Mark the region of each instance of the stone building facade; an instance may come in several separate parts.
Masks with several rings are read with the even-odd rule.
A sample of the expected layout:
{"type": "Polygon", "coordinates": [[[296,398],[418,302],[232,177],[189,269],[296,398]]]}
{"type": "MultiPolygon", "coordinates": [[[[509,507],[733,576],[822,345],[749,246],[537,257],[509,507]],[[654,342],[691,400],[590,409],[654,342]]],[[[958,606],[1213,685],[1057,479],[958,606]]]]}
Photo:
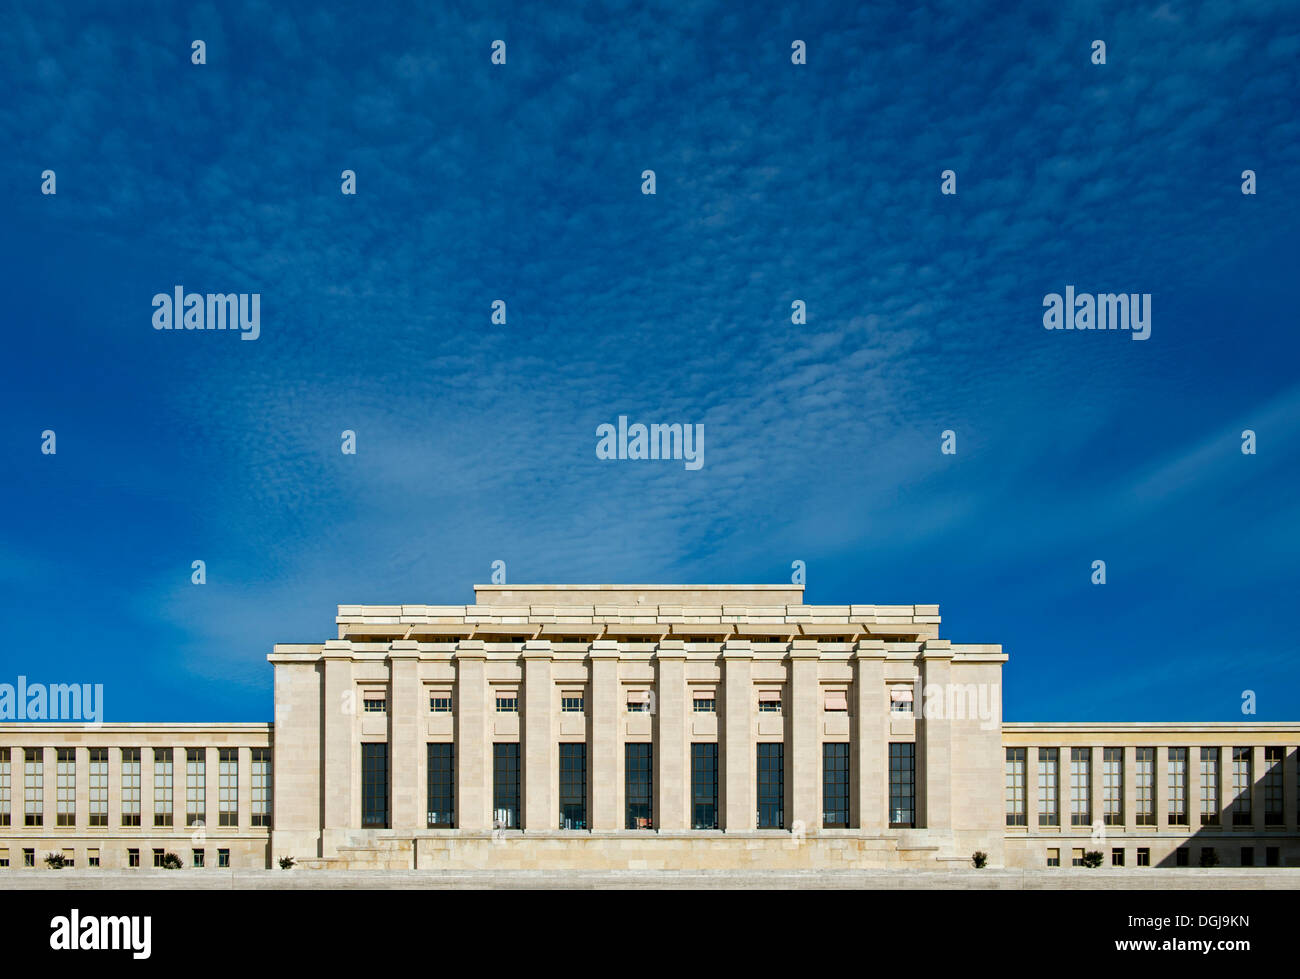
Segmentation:
{"type": "Polygon", "coordinates": [[[274,724],[162,725],[0,725],[0,870],[64,851],[77,865],[148,866],[168,851],[188,866],[269,866],[286,855],[305,868],[790,869],[968,866],[977,850],[994,866],[1070,866],[1095,849],[1112,865],[1300,864],[1296,758],[1300,724],[1003,724],[1001,714],[1002,647],[940,639],[938,606],[805,605],[800,586],[479,585],[472,605],[339,606],[337,637],[321,643],[276,645],[274,649],[274,724]]]}

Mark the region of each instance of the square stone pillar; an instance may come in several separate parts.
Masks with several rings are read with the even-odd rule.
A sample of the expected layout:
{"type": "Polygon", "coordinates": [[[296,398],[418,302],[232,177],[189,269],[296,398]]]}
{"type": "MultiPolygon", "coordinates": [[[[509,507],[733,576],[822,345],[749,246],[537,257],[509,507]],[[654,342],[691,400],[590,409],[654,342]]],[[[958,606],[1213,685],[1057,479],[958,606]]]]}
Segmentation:
{"type": "Polygon", "coordinates": [[[1201,793],[1200,758],[1200,745],[1187,745],[1187,773],[1186,786],[1187,808],[1187,827],[1189,834],[1195,834],[1200,831],[1201,793]]]}
{"type": "Polygon", "coordinates": [[[391,809],[391,826],[395,831],[414,832],[427,828],[426,805],[420,791],[425,781],[423,771],[427,766],[426,732],[429,707],[418,673],[419,654],[417,640],[396,640],[391,643],[388,657],[389,679],[387,697],[391,809]]]}
{"type": "Polygon", "coordinates": [[[552,766],[558,763],[558,742],[555,730],[553,665],[551,641],[547,640],[527,640],[522,653],[524,680],[522,695],[523,711],[521,758],[524,767],[522,811],[524,830],[542,832],[558,827],[558,802],[552,792],[552,766]]]}
{"type": "Polygon", "coordinates": [[[1283,772],[1284,784],[1284,819],[1283,826],[1288,830],[1294,833],[1297,829],[1298,807],[1299,801],[1297,787],[1297,749],[1295,745],[1285,745],[1284,750],[1283,772]]]}
{"type": "Polygon", "coordinates": [[[493,706],[488,704],[488,687],[486,677],[486,656],[482,640],[460,640],[455,651],[456,682],[454,694],[455,730],[456,828],[473,832],[488,832],[493,827],[492,796],[493,759],[491,739],[488,734],[490,714],[493,706]]]}
{"type": "Polygon", "coordinates": [[[75,766],[75,781],[74,785],[75,799],[75,808],[74,812],[75,824],[79,832],[85,832],[89,827],[89,806],[90,754],[88,747],[75,747],[74,752],[75,766]]]}
{"type": "Polygon", "coordinates": [[[142,744],[139,748],[140,760],[140,825],[138,830],[132,830],[143,834],[151,832],[154,825],[154,791],[155,770],[153,748],[142,744]]]}
{"type": "MultiPolygon", "coordinates": [[[[1137,764],[1136,745],[1125,745],[1123,749],[1123,781],[1122,788],[1124,827],[1129,833],[1138,831],[1136,806],[1137,794],[1137,764]]],[[[1149,832],[1151,827],[1142,827],[1142,832],[1149,832]]]]}
{"type": "MultiPolygon", "coordinates": [[[[107,803],[108,823],[107,829],[113,832],[121,831],[122,770],[121,759],[121,748],[132,745],[121,745],[107,748],[107,763],[108,781],[107,785],[108,799],[107,803]]],[[[109,856],[106,852],[102,866],[112,866],[108,861],[109,856]]]]}
{"type": "Polygon", "coordinates": [[[1155,747],[1154,754],[1154,780],[1153,793],[1156,821],[1156,832],[1165,833],[1169,830],[1169,779],[1168,746],[1162,746],[1155,747]]]}
{"type": "MultiPolygon", "coordinates": [[[[1260,745],[1254,745],[1251,749],[1251,805],[1252,825],[1254,832],[1261,833],[1265,831],[1264,792],[1263,784],[1267,766],[1264,747],[1260,745]]],[[[1263,854],[1262,849],[1256,859],[1262,864],[1263,854]]]]}
{"type": "MultiPolygon", "coordinates": [[[[323,648],[324,680],[322,711],[324,826],[325,830],[347,831],[352,825],[353,782],[360,775],[353,770],[359,763],[359,749],[354,743],[355,716],[362,708],[355,688],[351,644],[346,640],[328,640],[323,648]]],[[[340,841],[337,832],[325,845],[335,848],[340,841]]]]}
{"type": "Polygon", "coordinates": [[[620,779],[622,743],[620,731],[626,706],[622,703],[618,672],[619,664],[618,643],[612,640],[596,640],[590,647],[591,739],[588,745],[590,798],[591,802],[590,824],[593,831],[614,831],[624,828],[620,803],[623,787],[620,779]]]}
{"type": "Polygon", "coordinates": [[[752,732],[755,708],[752,675],[752,648],[749,640],[728,640],[723,647],[722,735],[721,746],[723,829],[732,832],[745,832],[756,830],[757,816],[755,770],[756,762],[756,742],[752,732]]]}
{"type": "MultiPolygon", "coordinates": [[[[952,722],[945,709],[944,717],[934,718],[925,713],[916,723],[916,757],[917,825],[936,830],[950,829],[952,825],[952,722]]],[[[948,640],[931,639],[924,642],[921,654],[922,703],[930,703],[929,689],[936,687],[947,692],[951,680],[952,654],[948,640]]],[[[945,694],[943,700],[946,709],[949,698],[945,694]]]]}
{"type": "Polygon", "coordinates": [[[655,657],[656,679],[653,722],[654,740],[654,826],[658,829],[675,831],[690,829],[688,795],[687,695],[685,676],[685,649],[682,640],[664,640],[658,644],[655,657]]]}
{"type": "MultiPolygon", "coordinates": [[[[47,834],[57,828],[57,749],[52,746],[37,747],[42,761],[41,771],[42,775],[42,812],[43,828],[47,834]]],[[[37,860],[41,860],[45,854],[38,847],[37,860]]]]}
{"type": "Polygon", "coordinates": [[[818,671],[819,654],[816,640],[795,639],[789,654],[789,708],[782,711],[786,714],[785,810],[787,815],[787,825],[793,832],[814,833],[822,827],[822,766],[820,733],[822,708],[818,671]]]}
{"type": "MultiPolygon", "coordinates": [[[[219,749],[215,747],[204,747],[203,752],[205,774],[204,823],[208,835],[220,831],[219,804],[219,749]]],[[[192,844],[199,848],[204,848],[203,836],[201,835],[192,844]]]]}
{"type": "Polygon", "coordinates": [[[252,777],[252,749],[248,746],[239,746],[237,750],[238,765],[237,784],[237,815],[238,825],[241,831],[252,828],[251,807],[252,777]]]}
{"type": "MultiPolygon", "coordinates": [[[[1029,835],[1039,832],[1038,812],[1039,806],[1038,775],[1038,746],[1025,746],[1025,796],[1026,830],[1029,835]]],[[[1005,749],[1003,755],[1003,762],[1005,767],[1005,749]]]]}
{"type": "MultiPolygon", "coordinates": [[[[1105,798],[1104,789],[1105,773],[1104,750],[1103,746],[1092,746],[1090,756],[1090,822],[1092,826],[1101,825],[1106,837],[1112,829],[1105,824],[1105,798]]],[[[1105,851],[1106,866],[1109,866],[1109,853],[1105,851]]]]}
{"type": "Polygon", "coordinates": [[[851,825],[858,827],[865,834],[880,834],[888,827],[888,768],[889,706],[886,701],[884,673],[885,650],[883,640],[866,640],[857,643],[853,661],[854,671],[851,726],[850,773],[852,800],[851,825]]]}

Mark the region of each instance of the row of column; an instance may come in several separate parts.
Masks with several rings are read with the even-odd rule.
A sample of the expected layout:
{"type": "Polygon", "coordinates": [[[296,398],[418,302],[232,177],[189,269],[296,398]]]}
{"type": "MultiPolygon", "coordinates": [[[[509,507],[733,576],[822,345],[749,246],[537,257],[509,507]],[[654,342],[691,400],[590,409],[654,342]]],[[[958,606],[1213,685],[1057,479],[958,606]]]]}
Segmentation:
{"type": "MultiPolygon", "coordinates": [[[[28,744],[10,747],[11,795],[10,829],[16,832],[64,832],[84,835],[88,829],[96,833],[124,830],[135,833],[136,827],[122,827],[122,748],[136,748],[128,744],[107,747],[107,827],[90,827],[90,746],[40,746],[28,744]],[[75,753],[75,827],[58,826],[58,751],[70,747],[75,753]],[[26,827],[26,750],[39,747],[42,752],[42,827],[26,827]]],[[[145,835],[174,832],[193,832],[193,827],[186,828],[186,751],[201,747],[204,751],[205,771],[204,821],[207,828],[231,833],[234,827],[219,827],[219,748],[191,745],[152,745],[138,747],[140,760],[140,831],[145,835]],[[172,799],[173,825],[154,828],[154,750],[168,747],[172,750],[172,799]]],[[[240,746],[238,750],[237,799],[238,829],[251,828],[252,748],[240,746]]]]}
{"type": "MultiPolygon", "coordinates": [[[[1216,802],[1220,828],[1233,829],[1232,805],[1236,795],[1233,781],[1233,748],[1238,746],[1185,745],[1155,746],[1152,782],[1154,825],[1137,825],[1137,747],[1133,745],[1122,745],[1123,756],[1121,797],[1123,824],[1112,828],[1129,832],[1165,832],[1172,828],[1169,819],[1169,747],[1186,748],[1185,796],[1186,826],[1172,825],[1174,832],[1201,829],[1201,748],[1215,747],[1218,758],[1218,796],[1216,802]]],[[[1251,825],[1236,828],[1244,832],[1298,828],[1297,754],[1295,746],[1285,746],[1282,766],[1283,826],[1265,827],[1264,776],[1268,768],[1265,758],[1265,746],[1251,744],[1251,825]]],[[[1076,745],[1026,747],[1025,798],[1027,828],[1055,832],[1057,827],[1039,827],[1038,754],[1040,747],[1055,748],[1058,753],[1058,816],[1062,833],[1081,829],[1072,825],[1072,751],[1081,748],[1076,745]]],[[[1104,746],[1090,746],[1090,820],[1094,823],[1105,818],[1105,781],[1104,746]]]]}
{"type": "MultiPolygon", "coordinates": [[[[481,640],[461,640],[455,649],[456,826],[468,832],[492,829],[492,715],[486,653],[481,640]]],[[[756,829],[755,687],[752,649],[747,640],[724,643],[718,731],[720,826],[733,832],[756,829]]],[[[885,706],[885,652],[881,643],[862,644],[853,657],[850,782],[852,822],[865,833],[887,829],[889,713],[885,706]]],[[[783,706],[787,829],[799,822],[810,830],[822,826],[821,748],[822,738],[822,691],[819,676],[820,653],[814,640],[796,640],[788,654],[787,701],[783,706]]],[[[691,825],[689,705],[685,650],[681,641],[664,641],[656,650],[654,741],[655,828],[687,831],[691,825]]],[[[558,826],[558,804],[552,778],[558,755],[558,717],[553,709],[554,665],[549,641],[529,640],[522,649],[521,729],[522,811],[524,829],[553,830],[558,826]]],[[[589,647],[587,677],[589,824],[595,831],[617,831],[625,826],[620,804],[624,706],[621,691],[618,642],[600,639],[589,647]]],[[[390,678],[388,694],[392,827],[413,831],[425,827],[425,804],[415,772],[424,762],[425,689],[418,674],[419,652],[416,641],[393,641],[388,656],[390,678]]],[[[324,651],[324,730],[325,830],[355,827],[354,792],[330,790],[359,778],[353,718],[330,709],[356,688],[351,653],[345,641],[330,641],[324,651]]],[[[943,718],[919,723],[916,779],[917,825],[946,826],[951,815],[950,724],[943,718]]],[[[946,641],[934,641],[923,655],[925,682],[947,682],[951,656],[946,641]]]]}

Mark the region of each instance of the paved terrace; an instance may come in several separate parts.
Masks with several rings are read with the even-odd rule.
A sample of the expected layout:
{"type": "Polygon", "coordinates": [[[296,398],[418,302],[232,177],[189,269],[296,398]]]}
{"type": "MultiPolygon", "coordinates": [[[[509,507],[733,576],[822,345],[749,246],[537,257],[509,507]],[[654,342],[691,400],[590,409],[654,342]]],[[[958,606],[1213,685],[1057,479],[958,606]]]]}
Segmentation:
{"type": "Polygon", "coordinates": [[[728,889],[1043,890],[1300,890],[1300,868],[1054,869],[1035,870],[872,871],[770,872],[691,871],[611,871],[605,872],[509,871],[446,872],[434,870],[378,870],[374,871],[270,870],[6,870],[0,881],[9,890],[102,890],[197,889],[208,890],[332,889],[593,889],[597,890],[728,889]]]}

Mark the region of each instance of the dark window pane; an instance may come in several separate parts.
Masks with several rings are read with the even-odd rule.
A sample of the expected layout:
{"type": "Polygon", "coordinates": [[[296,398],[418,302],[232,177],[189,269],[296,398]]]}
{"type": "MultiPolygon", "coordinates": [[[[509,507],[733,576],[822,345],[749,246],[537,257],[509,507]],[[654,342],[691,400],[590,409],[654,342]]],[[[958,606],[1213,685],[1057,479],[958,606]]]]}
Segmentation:
{"type": "Polygon", "coordinates": [[[692,829],[718,829],[718,745],[714,743],[693,743],[691,747],[692,755],[692,829]]]}
{"type": "Polygon", "coordinates": [[[586,807],[586,743],[561,743],[559,747],[560,813],[560,828],[582,830],[587,828],[586,807]]]}
{"type": "Polygon", "coordinates": [[[823,743],[823,827],[828,828],[849,828],[849,743],[823,743]]]}
{"type": "Polygon", "coordinates": [[[429,743],[428,750],[427,826],[431,828],[449,828],[454,826],[454,745],[450,743],[429,743]]]}
{"type": "Polygon", "coordinates": [[[362,827],[387,828],[389,824],[388,793],[388,743],[363,743],[362,748],[362,827]]]}

